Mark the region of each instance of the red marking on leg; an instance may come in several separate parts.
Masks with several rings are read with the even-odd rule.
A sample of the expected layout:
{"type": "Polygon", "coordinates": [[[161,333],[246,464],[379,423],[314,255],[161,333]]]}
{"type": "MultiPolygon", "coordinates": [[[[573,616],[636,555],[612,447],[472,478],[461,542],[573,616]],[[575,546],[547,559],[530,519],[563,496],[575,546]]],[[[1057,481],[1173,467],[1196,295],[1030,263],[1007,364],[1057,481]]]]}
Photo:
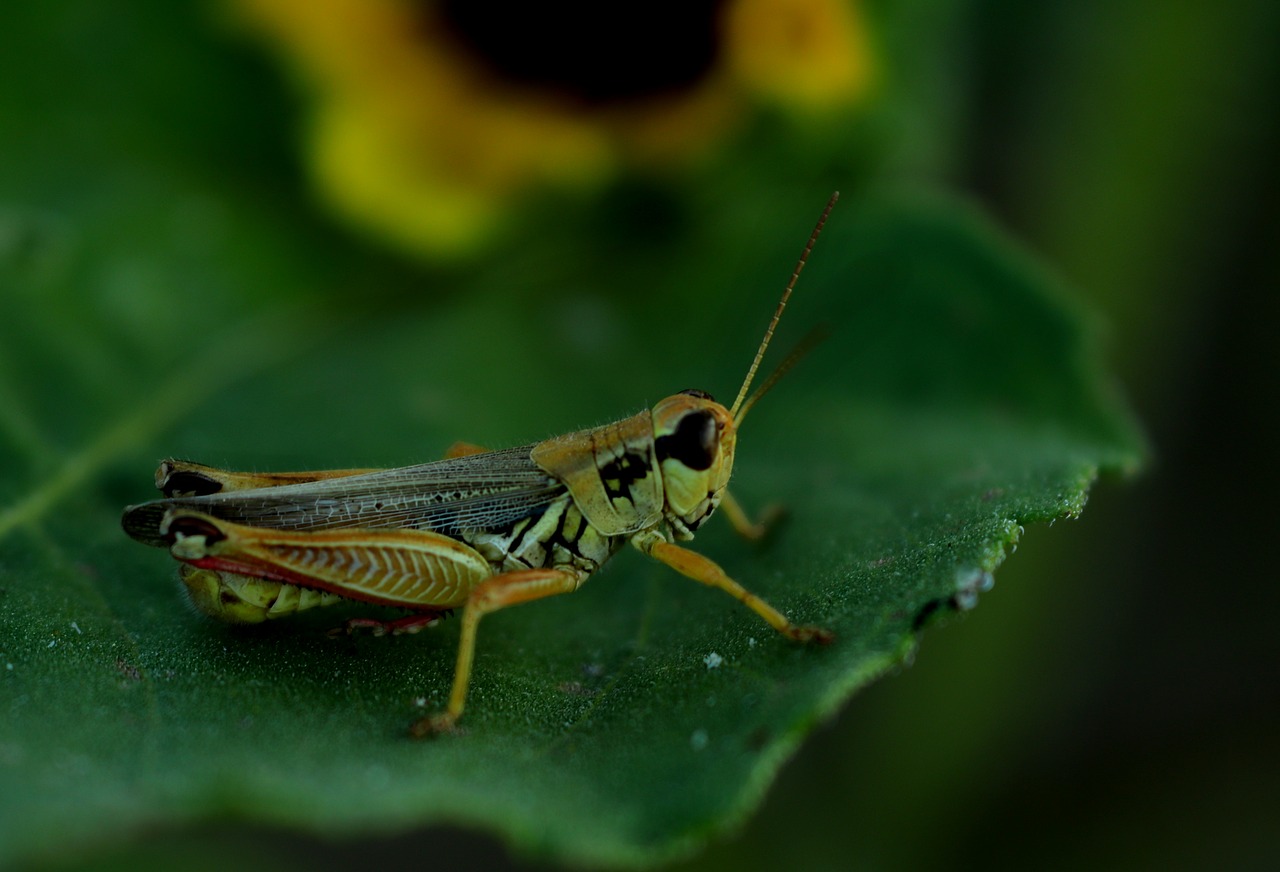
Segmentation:
{"type": "Polygon", "coordinates": [[[437,624],[448,612],[431,611],[386,621],[374,618],[363,617],[351,618],[342,626],[329,631],[329,635],[333,636],[354,634],[357,630],[370,630],[373,636],[413,634],[437,624]]]}
{"type": "Polygon", "coordinates": [[[315,587],[319,586],[313,580],[303,575],[281,570],[275,570],[263,565],[242,562],[214,556],[207,556],[199,559],[182,561],[198,568],[234,573],[239,575],[292,584],[305,587],[315,587]]]}

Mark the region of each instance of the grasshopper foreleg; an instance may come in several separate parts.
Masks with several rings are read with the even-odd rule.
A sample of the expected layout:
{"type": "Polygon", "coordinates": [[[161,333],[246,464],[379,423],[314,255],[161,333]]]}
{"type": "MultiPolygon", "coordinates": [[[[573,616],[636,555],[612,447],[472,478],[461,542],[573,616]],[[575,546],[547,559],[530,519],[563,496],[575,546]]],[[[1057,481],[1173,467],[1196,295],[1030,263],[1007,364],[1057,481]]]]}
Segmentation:
{"type": "Polygon", "coordinates": [[[660,539],[642,546],[646,553],[687,577],[704,584],[724,591],[737,599],[761,617],[775,629],[792,640],[825,644],[834,640],[834,634],[820,627],[794,624],[775,608],[731,578],[713,561],[695,552],[660,539]]]}
{"type": "Polygon", "coordinates": [[[413,736],[422,737],[452,731],[464,708],[474,657],[477,630],[480,619],[485,615],[507,607],[576,590],[584,578],[565,569],[531,569],[511,572],[496,576],[478,584],[470,593],[463,613],[454,683],[446,711],[420,720],[410,727],[413,736]]]}

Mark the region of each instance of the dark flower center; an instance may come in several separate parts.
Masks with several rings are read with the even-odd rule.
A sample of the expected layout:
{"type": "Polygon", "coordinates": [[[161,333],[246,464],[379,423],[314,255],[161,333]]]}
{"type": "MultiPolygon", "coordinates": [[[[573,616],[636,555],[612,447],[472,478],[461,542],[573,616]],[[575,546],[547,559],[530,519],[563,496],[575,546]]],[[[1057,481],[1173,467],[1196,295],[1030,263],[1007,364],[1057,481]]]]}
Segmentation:
{"type": "Polygon", "coordinates": [[[455,39],[499,77],[513,83],[555,90],[588,105],[615,104],[679,92],[697,83],[714,66],[719,49],[721,0],[652,0],[646,3],[584,4],[558,2],[511,3],[488,0],[442,0],[437,5],[439,19],[455,39]]]}

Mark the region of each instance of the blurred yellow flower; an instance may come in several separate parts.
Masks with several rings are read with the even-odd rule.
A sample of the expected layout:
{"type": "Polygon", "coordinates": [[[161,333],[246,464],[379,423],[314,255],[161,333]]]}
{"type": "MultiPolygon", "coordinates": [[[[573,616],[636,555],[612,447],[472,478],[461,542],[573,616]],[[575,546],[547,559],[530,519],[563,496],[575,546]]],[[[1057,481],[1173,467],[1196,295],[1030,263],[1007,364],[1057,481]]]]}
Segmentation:
{"type": "Polygon", "coordinates": [[[313,103],[308,141],[313,174],[329,202],[353,221],[416,252],[437,256],[464,255],[482,244],[502,223],[517,194],[539,184],[574,188],[596,185],[627,164],[663,163],[686,158],[725,136],[755,103],[766,102],[805,113],[847,106],[867,91],[871,70],[867,33],[852,0],[690,0],[625,7],[495,3],[473,0],[231,0],[251,25],[281,50],[308,89],[313,103]]]}

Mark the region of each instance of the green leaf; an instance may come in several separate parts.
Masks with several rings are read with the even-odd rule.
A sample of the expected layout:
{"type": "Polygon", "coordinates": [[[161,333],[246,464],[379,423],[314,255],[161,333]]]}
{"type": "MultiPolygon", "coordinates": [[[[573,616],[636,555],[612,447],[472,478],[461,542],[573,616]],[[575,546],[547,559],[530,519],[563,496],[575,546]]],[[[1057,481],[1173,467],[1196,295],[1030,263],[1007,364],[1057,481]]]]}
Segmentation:
{"type": "MultiPolygon", "coordinates": [[[[491,616],[483,623],[464,734],[424,743],[407,739],[407,724],[443,704],[452,674],[457,621],[413,637],[333,641],[322,632],[361,608],[243,632],[216,625],[185,608],[167,555],[127,540],[117,527],[121,507],[148,498],[154,461],[168,455],[251,469],[400,465],[438,456],[455,438],[502,447],[621,417],[688,386],[732,397],[821,200],[763,190],[729,219],[710,209],[684,217],[685,238],[631,240],[624,220],[578,216],[459,274],[413,274],[313,223],[303,202],[261,170],[237,172],[218,144],[145,136],[146,99],[101,140],[58,136],[39,100],[5,102],[7,161],[0,168],[0,470],[0,862],[47,856],[162,825],[231,817],[331,834],[388,831],[448,820],[498,832],[521,851],[590,863],[637,864],[689,850],[747,815],[805,732],[868,682],[908,659],[925,624],[972,603],[1028,524],[1077,515],[1098,471],[1134,468],[1142,451],[1135,429],[1099,371],[1090,327],[1052,282],[973,214],[941,200],[903,195],[847,196],[831,220],[784,320],[773,359],[815,323],[833,334],[754,410],[740,437],[734,489],[748,507],[785,504],[790,516],[765,545],[745,545],[713,522],[694,546],[795,619],[832,628],[839,639],[826,649],[789,645],[735,602],[625,550],[579,593],[491,616]]],[[[86,96],[78,118],[106,120],[86,96]]],[[[240,112],[225,94],[216,111],[240,112]]]]}
{"type": "MultiPolygon", "coordinates": [[[[332,642],[321,631],[339,620],[331,615],[250,633],[220,628],[182,608],[168,558],[125,539],[116,526],[121,505],[147,497],[151,459],[169,452],[247,468],[408,463],[438,454],[455,437],[506,445],[625,414],[664,394],[696,383],[727,396],[737,386],[757,333],[724,337],[717,316],[740,306],[765,321],[777,282],[755,281],[731,295],[702,296],[673,263],[670,289],[647,299],[622,272],[616,278],[636,295],[514,298],[469,280],[471,294],[450,304],[397,302],[394,313],[336,327],[348,310],[317,304],[318,322],[232,323],[225,334],[184,327],[182,306],[162,309],[184,341],[143,350],[157,364],[139,368],[118,324],[73,323],[74,349],[48,338],[49,307],[74,297],[82,285],[49,286],[5,326],[7,507],[0,514],[0,638],[7,716],[0,730],[3,846],[23,855],[50,841],[88,839],[119,829],[228,814],[333,832],[396,828],[438,819],[497,829],[522,848],[595,862],[633,861],[685,849],[747,813],[804,732],[861,686],[909,656],[924,621],[970,602],[1028,523],[1077,514],[1098,468],[1127,468],[1138,456],[1132,431],[1100,388],[1080,326],[1037,274],[969,216],[943,206],[901,203],[848,205],[827,230],[783,331],[825,320],[834,335],[755,409],[742,434],[735,485],[749,506],[781,501],[791,517],[766,546],[745,546],[714,525],[696,544],[742,581],[796,618],[833,628],[840,640],[826,649],[790,646],[733,602],[625,551],[579,594],[492,616],[483,625],[465,735],[425,744],[406,739],[408,721],[442,703],[451,676],[456,621],[416,637],[332,642]],[[21,342],[40,380],[14,381],[21,342]]],[[[788,260],[771,240],[736,251],[757,275],[786,275],[788,260]]]]}

